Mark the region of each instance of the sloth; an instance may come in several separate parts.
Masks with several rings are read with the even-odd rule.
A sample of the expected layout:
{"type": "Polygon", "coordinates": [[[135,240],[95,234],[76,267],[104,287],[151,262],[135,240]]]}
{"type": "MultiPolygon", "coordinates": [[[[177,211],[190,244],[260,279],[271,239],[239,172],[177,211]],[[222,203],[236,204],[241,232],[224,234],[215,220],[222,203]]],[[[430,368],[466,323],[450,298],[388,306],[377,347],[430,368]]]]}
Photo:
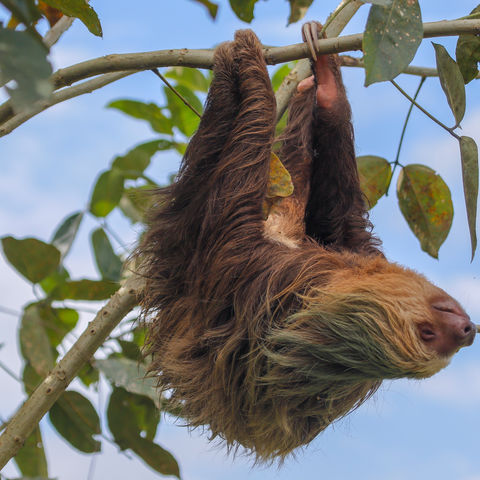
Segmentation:
{"type": "Polygon", "coordinates": [[[146,278],[142,313],[150,319],[146,352],[151,355],[150,373],[157,378],[159,387],[190,427],[204,427],[231,448],[243,447],[259,461],[281,459],[312,440],[329,425],[358,407],[377,390],[384,379],[427,378],[446,366],[454,353],[473,342],[476,329],[459,303],[420,274],[386,260],[368,218],[366,200],[361,191],[355,157],[351,114],[336,56],[316,54],[318,23],[305,24],[302,36],[311,49],[313,76],[301,82],[290,104],[288,124],[280,138],[275,139],[276,105],[260,42],[250,29],[236,32],[234,41],[221,44],[215,50],[214,75],[198,130],[191,139],[173,184],[156,192],[148,228],[138,249],[142,273],[146,278]],[[274,203],[265,221],[264,203],[269,184],[270,161],[274,142],[280,159],[292,177],[293,194],[274,203]]]}

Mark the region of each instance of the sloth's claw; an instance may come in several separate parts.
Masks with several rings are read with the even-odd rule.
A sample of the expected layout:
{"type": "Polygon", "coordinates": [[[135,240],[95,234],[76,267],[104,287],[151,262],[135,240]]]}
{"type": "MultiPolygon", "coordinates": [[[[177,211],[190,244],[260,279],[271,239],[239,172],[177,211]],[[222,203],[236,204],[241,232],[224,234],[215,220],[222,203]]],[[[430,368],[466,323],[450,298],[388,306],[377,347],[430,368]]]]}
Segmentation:
{"type": "Polygon", "coordinates": [[[317,60],[316,49],[315,42],[313,41],[317,39],[313,37],[312,24],[314,25],[315,30],[315,34],[317,33],[316,30],[317,29],[316,24],[313,23],[315,22],[308,22],[310,23],[305,23],[302,27],[302,33],[303,41],[306,42],[310,51],[311,56],[315,62],[317,60]]]}
{"type": "MultiPolygon", "coordinates": [[[[319,49],[320,44],[319,39],[319,32],[321,31],[322,25],[318,22],[312,21],[305,23],[302,27],[302,37],[304,42],[307,43],[313,61],[317,61],[317,56],[319,49]]],[[[325,39],[325,33],[321,36],[325,39]]]]}

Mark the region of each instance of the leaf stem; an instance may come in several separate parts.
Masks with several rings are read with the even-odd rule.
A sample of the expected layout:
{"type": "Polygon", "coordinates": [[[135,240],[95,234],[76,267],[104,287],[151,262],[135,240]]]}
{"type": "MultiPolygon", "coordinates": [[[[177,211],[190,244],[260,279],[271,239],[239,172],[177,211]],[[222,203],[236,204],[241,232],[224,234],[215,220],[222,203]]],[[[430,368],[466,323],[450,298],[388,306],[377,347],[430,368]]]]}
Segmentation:
{"type": "Polygon", "coordinates": [[[433,121],[443,128],[454,137],[458,140],[460,140],[460,136],[455,133],[453,128],[448,127],[435,117],[422,107],[401,88],[394,80],[389,80],[397,89],[403,95],[414,105],[418,108],[433,121]]]}
{"type": "Polygon", "coordinates": [[[396,169],[399,165],[399,160],[401,149],[403,142],[406,130],[414,104],[424,83],[427,77],[422,77],[413,98],[413,102],[411,102],[403,127],[397,151],[396,157],[394,162],[392,172],[387,186],[386,193],[386,197],[388,194],[392,179],[396,169]]]}
{"type": "Polygon", "coordinates": [[[189,108],[200,118],[201,118],[201,114],[179,93],[168,81],[159,71],[156,67],[155,69],[151,69],[152,72],[156,75],[165,83],[167,87],[171,89],[174,94],[189,108]]]}

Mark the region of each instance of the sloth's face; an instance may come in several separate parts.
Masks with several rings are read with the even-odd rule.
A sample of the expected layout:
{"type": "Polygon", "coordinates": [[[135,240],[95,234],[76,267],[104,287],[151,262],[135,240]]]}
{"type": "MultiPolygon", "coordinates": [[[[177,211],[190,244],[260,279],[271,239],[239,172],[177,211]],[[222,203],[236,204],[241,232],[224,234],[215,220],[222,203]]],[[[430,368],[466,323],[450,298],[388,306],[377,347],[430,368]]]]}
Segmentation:
{"type": "Polygon", "coordinates": [[[443,356],[451,356],[462,347],[472,345],[476,332],[476,326],[471,322],[470,318],[457,301],[442,291],[430,300],[431,314],[431,319],[420,322],[417,326],[420,338],[428,348],[443,356]]]}

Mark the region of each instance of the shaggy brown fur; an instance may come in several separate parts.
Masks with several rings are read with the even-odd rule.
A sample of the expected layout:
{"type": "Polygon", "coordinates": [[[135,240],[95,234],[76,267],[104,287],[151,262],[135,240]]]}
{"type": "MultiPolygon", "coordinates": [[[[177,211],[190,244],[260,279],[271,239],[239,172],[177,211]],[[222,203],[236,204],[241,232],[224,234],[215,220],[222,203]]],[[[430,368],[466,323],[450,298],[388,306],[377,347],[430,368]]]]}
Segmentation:
{"type": "Polygon", "coordinates": [[[158,192],[158,201],[139,251],[144,261],[142,270],[148,279],[143,307],[152,318],[148,348],[154,359],[150,369],[162,390],[170,392],[172,403],[180,407],[190,426],[209,426],[213,436],[223,438],[229,446],[243,445],[262,461],[285,456],[298,447],[306,444],[331,423],[357,407],[378,388],[382,380],[403,377],[421,378],[430,376],[448,363],[448,355],[437,355],[418,335],[419,322],[437,323],[431,302],[451,298],[418,274],[386,261],[378,249],[379,243],[372,235],[356,169],[350,113],[335,59],[329,59],[338,83],[339,99],[331,111],[315,105],[315,89],[295,96],[290,108],[290,119],[279,155],[294,179],[295,193],[264,224],[261,205],[266,191],[275,124],[275,101],[260,45],[252,31],[237,31],[234,42],[219,45],[215,57],[214,77],[199,130],[190,142],[174,184],[158,192]],[[293,223],[295,228],[283,230],[278,225],[293,223]]]}

